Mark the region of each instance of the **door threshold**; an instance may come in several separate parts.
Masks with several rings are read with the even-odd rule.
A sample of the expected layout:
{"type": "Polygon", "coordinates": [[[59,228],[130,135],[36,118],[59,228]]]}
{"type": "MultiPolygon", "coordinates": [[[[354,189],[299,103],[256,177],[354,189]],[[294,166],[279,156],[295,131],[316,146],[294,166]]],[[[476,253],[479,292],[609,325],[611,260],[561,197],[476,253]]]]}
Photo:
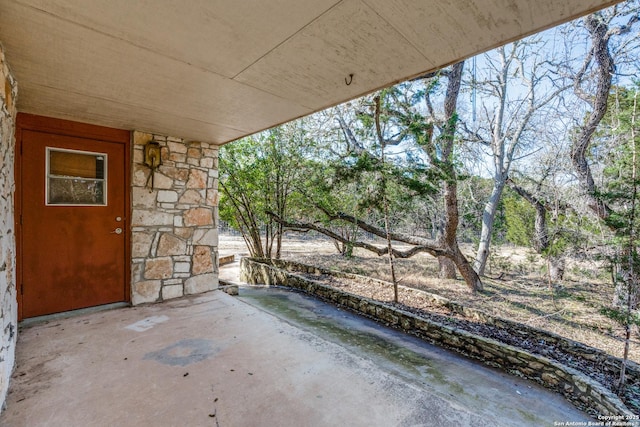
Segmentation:
{"type": "Polygon", "coordinates": [[[124,302],[116,302],[118,303],[113,303],[102,305],[79,309],[57,313],[27,318],[19,322],[19,326],[31,326],[35,324],[44,323],[61,319],[87,314],[120,308],[130,307],[130,303],[124,302]]]}

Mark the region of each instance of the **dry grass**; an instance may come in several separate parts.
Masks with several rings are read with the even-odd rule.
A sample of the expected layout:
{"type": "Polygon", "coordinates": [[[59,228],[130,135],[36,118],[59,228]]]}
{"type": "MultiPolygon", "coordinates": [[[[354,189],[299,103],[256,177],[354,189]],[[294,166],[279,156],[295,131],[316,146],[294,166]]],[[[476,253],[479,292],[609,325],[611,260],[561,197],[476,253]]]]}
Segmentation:
{"type": "MultiPolygon", "coordinates": [[[[568,263],[565,280],[560,283],[549,284],[545,276],[545,263],[540,257],[522,248],[501,247],[497,256],[492,257],[488,276],[495,277],[502,275],[501,279],[484,278],[485,291],[474,295],[470,293],[462,280],[443,280],[438,278],[436,260],[429,255],[420,254],[410,259],[396,260],[396,274],[403,285],[425,290],[499,317],[505,318],[549,331],[603,350],[620,358],[623,350],[623,331],[619,324],[600,313],[600,309],[608,305],[611,300],[613,290],[601,266],[595,263],[572,261],[568,263]]],[[[364,251],[356,250],[353,257],[345,258],[337,254],[331,242],[323,240],[306,240],[286,239],[282,258],[318,266],[333,270],[354,273],[389,281],[390,277],[388,260],[364,251]]],[[[241,239],[221,237],[221,253],[245,253],[246,249],[241,239]]],[[[630,359],[640,363],[640,343],[636,332],[631,346],[630,359]]],[[[465,252],[470,256],[473,248],[467,247],[465,252]]]]}

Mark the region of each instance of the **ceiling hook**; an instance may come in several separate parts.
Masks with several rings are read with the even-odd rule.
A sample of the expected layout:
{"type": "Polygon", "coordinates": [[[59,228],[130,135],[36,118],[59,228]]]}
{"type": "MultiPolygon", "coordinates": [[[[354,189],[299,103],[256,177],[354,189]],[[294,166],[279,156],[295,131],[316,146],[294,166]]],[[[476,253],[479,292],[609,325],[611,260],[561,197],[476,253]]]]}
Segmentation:
{"type": "Polygon", "coordinates": [[[348,81],[346,77],[345,79],[345,83],[347,86],[351,85],[353,80],[354,75],[355,74],[351,73],[349,75],[349,79],[348,81]]]}

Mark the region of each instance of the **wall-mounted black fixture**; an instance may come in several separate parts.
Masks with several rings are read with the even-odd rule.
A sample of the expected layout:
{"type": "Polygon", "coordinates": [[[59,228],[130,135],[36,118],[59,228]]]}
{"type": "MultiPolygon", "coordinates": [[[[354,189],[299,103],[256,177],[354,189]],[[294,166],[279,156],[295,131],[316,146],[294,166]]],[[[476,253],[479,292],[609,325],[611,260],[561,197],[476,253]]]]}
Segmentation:
{"type": "Polygon", "coordinates": [[[160,144],[156,141],[151,140],[147,143],[144,148],[144,164],[150,168],[151,172],[149,177],[147,181],[147,185],[149,184],[149,180],[151,181],[150,192],[153,191],[154,183],[154,175],[157,168],[162,164],[161,153],[161,149],[160,144]]]}

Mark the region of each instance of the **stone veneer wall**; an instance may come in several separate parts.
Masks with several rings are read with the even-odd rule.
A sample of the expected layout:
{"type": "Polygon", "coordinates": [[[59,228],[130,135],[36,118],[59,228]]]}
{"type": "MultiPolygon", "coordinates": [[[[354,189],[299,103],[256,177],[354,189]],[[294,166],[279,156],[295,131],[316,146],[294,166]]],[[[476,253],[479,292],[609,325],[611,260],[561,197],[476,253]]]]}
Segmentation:
{"type": "MultiPolygon", "coordinates": [[[[413,334],[429,342],[481,361],[486,364],[534,381],[565,396],[567,400],[596,417],[613,417],[617,420],[635,420],[638,416],[631,412],[618,397],[600,384],[582,373],[548,358],[530,353],[524,350],[421,317],[378,301],[352,294],[303,277],[286,270],[289,263],[276,261],[241,258],[241,280],[251,284],[279,285],[295,288],[381,321],[391,326],[413,334]]],[[[324,272],[312,266],[304,273],[317,274],[324,272]]],[[[296,270],[300,269],[300,264],[291,266],[296,270]]]]}
{"type": "Polygon", "coordinates": [[[217,226],[218,210],[218,146],[197,142],[188,142],[178,138],[134,132],[133,141],[131,242],[132,246],[131,290],[133,304],[156,302],[211,290],[218,287],[218,235],[217,226]],[[160,143],[162,164],[155,173],[151,190],[150,169],[143,164],[144,145],[152,139],[160,143]]]}
{"type": "Polygon", "coordinates": [[[5,60],[3,48],[0,44],[0,328],[0,395],[0,407],[4,404],[9,384],[10,377],[14,366],[17,325],[17,302],[15,284],[15,256],[16,250],[14,228],[14,199],[15,181],[14,177],[15,129],[17,85],[5,60]]]}

